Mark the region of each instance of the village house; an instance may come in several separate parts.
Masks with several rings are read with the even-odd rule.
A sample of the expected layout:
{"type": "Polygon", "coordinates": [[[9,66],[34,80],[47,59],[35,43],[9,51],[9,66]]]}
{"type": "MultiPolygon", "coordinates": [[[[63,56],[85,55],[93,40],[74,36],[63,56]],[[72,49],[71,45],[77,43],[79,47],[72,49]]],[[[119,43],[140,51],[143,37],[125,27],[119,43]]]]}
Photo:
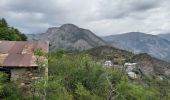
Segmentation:
{"type": "Polygon", "coordinates": [[[112,61],[108,60],[106,62],[105,60],[104,66],[107,67],[113,67],[112,61]]]}
{"type": "Polygon", "coordinates": [[[127,72],[132,72],[134,68],[135,69],[137,67],[137,63],[125,63],[124,65],[126,73],[127,72]]]}
{"type": "MultiPolygon", "coordinates": [[[[36,49],[41,49],[42,52],[47,53],[48,53],[49,43],[46,41],[0,41],[0,71],[8,74],[10,80],[18,83],[18,85],[28,85],[33,81],[41,77],[42,74],[39,74],[37,70],[38,70],[38,66],[36,60],[37,62],[37,56],[33,54],[36,49]]],[[[43,73],[44,75],[48,75],[48,60],[45,58],[43,58],[44,61],[42,62],[46,62],[46,64],[44,68],[43,73]]]]}
{"type": "Polygon", "coordinates": [[[137,79],[138,77],[138,76],[133,70],[137,68],[137,63],[125,63],[124,65],[124,69],[127,74],[129,77],[129,78],[133,79],[137,79]]]}

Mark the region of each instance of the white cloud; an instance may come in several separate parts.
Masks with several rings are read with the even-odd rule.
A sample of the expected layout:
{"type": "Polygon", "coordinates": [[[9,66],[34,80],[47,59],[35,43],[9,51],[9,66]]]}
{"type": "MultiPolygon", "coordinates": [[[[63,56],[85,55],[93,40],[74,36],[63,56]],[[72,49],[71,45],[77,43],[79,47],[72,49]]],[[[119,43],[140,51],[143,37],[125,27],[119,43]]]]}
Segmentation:
{"type": "Polygon", "coordinates": [[[5,17],[9,23],[11,25],[18,28],[25,33],[40,33],[46,31],[48,27],[57,26],[67,23],[72,23],[84,28],[88,28],[94,32],[98,35],[106,35],[123,33],[133,31],[138,31],[155,34],[157,34],[153,32],[159,32],[156,30],[161,30],[161,33],[170,31],[169,26],[170,28],[170,15],[169,11],[170,7],[169,8],[170,1],[168,0],[111,0],[44,0],[46,1],[38,0],[15,0],[15,2],[12,0],[1,0],[0,7],[0,17],[5,17]]]}

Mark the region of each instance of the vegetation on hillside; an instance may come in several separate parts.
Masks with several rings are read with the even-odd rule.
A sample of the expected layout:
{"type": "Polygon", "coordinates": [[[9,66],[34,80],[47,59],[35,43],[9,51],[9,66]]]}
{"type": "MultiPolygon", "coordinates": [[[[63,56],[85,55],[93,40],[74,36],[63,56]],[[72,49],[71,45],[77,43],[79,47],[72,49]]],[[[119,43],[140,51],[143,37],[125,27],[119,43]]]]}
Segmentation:
{"type": "MultiPolygon", "coordinates": [[[[53,53],[48,56],[49,62],[49,71],[48,82],[45,88],[46,88],[46,99],[49,100],[161,100],[169,100],[170,98],[170,87],[166,81],[162,81],[155,79],[150,79],[146,77],[145,77],[138,81],[134,83],[135,82],[130,82],[127,75],[118,69],[108,68],[103,67],[103,64],[99,62],[95,61],[88,55],[87,54],[69,55],[65,53],[61,50],[56,51],[58,52],[53,53]]],[[[1,82],[0,87],[1,92],[1,97],[8,98],[10,99],[4,99],[7,100],[15,100],[20,99],[22,100],[24,96],[17,95],[21,92],[15,88],[11,87],[13,85],[9,85],[7,91],[4,82],[1,82]],[[19,92],[8,92],[12,90],[13,91],[14,90],[19,92]],[[4,93],[6,94],[4,97],[4,93]]],[[[42,83],[41,84],[42,80],[40,80],[35,86],[35,91],[43,94],[43,91],[44,87],[42,83]]],[[[34,97],[34,100],[42,100],[38,97],[34,97]]],[[[27,98],[28,100],[32,100],[32,96],[27,98]]]]}
{"type": "Polygon", "coordinates": [[[0,100],[20,100],[22,96],[20,94],[18,89],[17,88],[15,83],[13,82],[9,82],[7,78],[8,77],[7,74],[5,74],[1,72],[0,73],[0,100]]]}
{"type": "MultiPolygon", "coordinates": [[[[0,99],[7,100],[42,100],[42,96],[48,100],[170,100],[170,86],[167,80],[159,80],[156,78],[151,78],[144,76],[140,79],[134,82],[128,78],[127,74],[119,69],[105,68],[102,63],[98,61],[99,59],[94,60],[91,56],[87,54],[87,52],[77,54],[68,54],[61,50],[59,50],[56,52],[48,55],[49,65],[49,72],[48,81],[45,76],[45,78],[34,83],[32,83],[32,88],[29,88],[33,95],[29,96],[22,96],[24,90],[21,91],[14,82],[7,81],[6,75],[0,72],[0,99]],[[43,83],[47,81],[46,85],[43,83]]],[[[9,27],[5,19],[0,19],[0,40],[26,40],[26,37],[15,28],[9,27]]],[[[102,52],[99,56],[98,52],[100,52],[98,48],[98,51],[88,52],[90,54],[93,56],[98,56],[102,58],[106,58],[110,60],[117,60],[117,64],[123,64],[122,60],[123,61],[131,61],[132,54],[127,53],[123,51],[116,50],[111,52],[112,56],[108,53],[102,52]],[[117,54],[114,52],[118,52],[117,54]]],[[[40,65],[40,69],[42,64],[38,62],[38,65],[40,65]]],[[[44,55],[42,54],[38,52],[37,55],[44,55]]],[[[110,50],[106,49],[105,51],[110,50]]]]}
{"type": "Polygon", "coordinates": [[[49,100],[75,100],[73,99],[80,100],[133,100],[160,100],[161,97],[163,100],[167,100],[170,99],[170,87],[167,82],[163,81],[159,81],[155,79],[144,78],[135,83],[133,83],[129,82],[128,76],[124,73],[122,73],[119,69],[105,68],[104,68],[102,63],[94,61],[89,55],[85,54],[74,55],[68,56],[70,55],[65,54],[61,51],[59,51],[53,54],[52,55],[52,59],[49,64],[49,87],[47,91],[48,96],[49,100]],[[167,89],[163,89],[163,87],[165,88],[167,89]],[[143,83],[144,85],[140,84],[143,83]]]}
{"type": "Polygon", "coordinates": [[[0,19],[0,40],[4,40],[15,41],[23,41],[27,40],[27,37],[17,29],[13,27],[10,27],[4,18],[0,19]]]}

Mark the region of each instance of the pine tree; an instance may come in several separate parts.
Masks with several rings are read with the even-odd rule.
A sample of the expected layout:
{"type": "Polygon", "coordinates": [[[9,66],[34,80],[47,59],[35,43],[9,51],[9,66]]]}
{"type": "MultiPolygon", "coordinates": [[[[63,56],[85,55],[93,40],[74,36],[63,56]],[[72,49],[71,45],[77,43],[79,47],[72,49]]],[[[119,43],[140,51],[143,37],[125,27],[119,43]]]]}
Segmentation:
{"type": "Polygon", "coordinates": [[[3,18],[1,19],[0,20],[0,27],[8,27],[8,25],[5,19],[3,18]]]}

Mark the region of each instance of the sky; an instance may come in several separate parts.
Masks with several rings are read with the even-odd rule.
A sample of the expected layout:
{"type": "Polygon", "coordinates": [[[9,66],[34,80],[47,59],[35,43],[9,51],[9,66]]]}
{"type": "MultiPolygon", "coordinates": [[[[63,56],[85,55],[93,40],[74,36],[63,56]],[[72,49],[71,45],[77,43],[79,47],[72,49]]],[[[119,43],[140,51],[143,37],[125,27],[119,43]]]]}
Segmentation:
{"type": "Polygon", "coordinates": [[[82,28],[88,29],[100,36],[104,36],[108,35],[119,34],[129,32],[142,32],[150,34],[170,33],[170,0],[1,0],[0,7],[0,18],[5,18],[9,24],[9,25],[13,26],[17,28],[22,32],[28,34],[44,33],[50,27],[58,27],[63,24],[70,23],[74,24],[82,28]]]}

